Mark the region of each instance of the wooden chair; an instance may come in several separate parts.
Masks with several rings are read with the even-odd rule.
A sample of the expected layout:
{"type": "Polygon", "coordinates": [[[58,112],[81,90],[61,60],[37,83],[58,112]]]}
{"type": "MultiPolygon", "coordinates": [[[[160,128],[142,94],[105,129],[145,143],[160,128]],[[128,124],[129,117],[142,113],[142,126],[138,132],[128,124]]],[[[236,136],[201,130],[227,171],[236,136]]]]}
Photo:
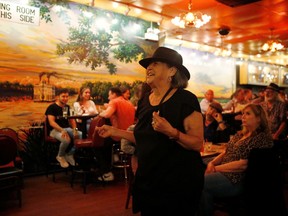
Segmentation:
{"type": "Polygon", "coordinates": [[[10,193],[16,190],[17,194],[17,198],[19,201],[19,207],[23,206],[22,205],[22,198],[21,191],[23,183],[23,170],[21,169],[16,168],[13,163],[14,163],[17,155],[17,144],[14,139],[9,136],[1,134],[0,135],[0,194],[3,194],[10,193]],[[12,161],[12,166],[11,164],[12,161]]]}
{"type": "Polygon", "coordinates": [[[104,143],[104,138],[100,137],[96,131],[95,130],[96,126],[101,126],[105,124],[105,118],[98,116],[91,121],[91,122],[88,133],[88,137],[85,139],[75,139],[74,141],[74,145],[76,149],[75,153],[74,155],[77,166],[75,166],[72,170],[71,183],[71,187],[73,187],[74,182],[75,174],[81,174],[82,176],[83,193],[85,194],[86,192],[87,180],[87,175],[90,174],[95,173],[99,173],[99,175],[102,175],[102,172],[98,169],[97,152],[103,145],[104,143]]]}
{"type": "Polygon", "coordinates": [[[50,131],[48,127],[48,120],[47,115],[44,122],[44,129],[43,127],[44,133],[44,143],[46,155],[46,175],[48,178],[48,174],[51,173],[52,173],[52,178],[54,183],[56,181],[55,174],[55,172],[59,169],[60,165],[56,158],[59,149],[60,141],[50,136],[50,131]]]}

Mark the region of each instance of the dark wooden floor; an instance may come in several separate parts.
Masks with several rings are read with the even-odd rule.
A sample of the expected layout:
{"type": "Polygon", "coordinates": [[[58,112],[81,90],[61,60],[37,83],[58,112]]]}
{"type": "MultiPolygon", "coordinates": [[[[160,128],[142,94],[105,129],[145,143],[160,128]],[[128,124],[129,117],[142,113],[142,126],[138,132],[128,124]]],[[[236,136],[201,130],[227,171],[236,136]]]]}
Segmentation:
{"type": "Polygon", "coordinates": [[[83,194],[83,190],[79,182],[76,182],[73,188],[70,187],[70,175],[63,173],[56,173],[56,184],[52,180],[52,176],[47,177],[43,176],[26,177],[24,180],[24,188],[22,191],[22,197],[23,201],[22,208],[18,208],[17,201],[11,201],[0,204],[0,216],[7,216],[9,215],[14,216],[44,216],[49,215],[58,216],[81,216],[95,215],[100,216],[127,216],[134,215],[131,211],[131,204],[129,209],[125,209],[125,204],[128,185],[123,177],[117,176],[118,177],[115,181],[108,183],[104,186],[100,182],[87,185],[87,194],[83,194]]]}
{"type": "MultiPolygon", "coordinates": [[[[0,216],[44,216],[49,215],[58,216],[86,216],[90,215],[103,216],[139,216],[139,214],[132,214],[131,209],[131,203],[129,209],[125,209],[125,204],[128,185],[124,179],[119,174],[116,178],[114,182],[109,183],[104,186],[100,183],[89,184],[87,188],[87,194],[84,194],[79,181],[75,184],[74,188],[71,188],[69,182],[71,176],[64,173],[57,173],[56,178],[56,183],[53,182],[51,177],[42,176],[26,177],[25,179],[25,186],[22,192],[23,203],[22,208],[18,207],[17,202],[13,201],[5,202],[0,203],[0,216]]],[[[214,216],[228,216],[228,213],[217,211],[214,216]]],[[[288,185],[286,184],[285,194],[286,196],[286,202],[288,205],[288,185]]]]}

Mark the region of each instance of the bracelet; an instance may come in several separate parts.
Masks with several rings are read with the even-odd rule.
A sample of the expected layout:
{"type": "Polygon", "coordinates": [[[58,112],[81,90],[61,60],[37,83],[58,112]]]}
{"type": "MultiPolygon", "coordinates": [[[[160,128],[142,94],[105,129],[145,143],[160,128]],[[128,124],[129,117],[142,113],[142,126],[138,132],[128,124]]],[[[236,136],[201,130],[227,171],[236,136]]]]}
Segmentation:
{"type": "Polygon", "coordinates": [[[73,131],[78,131],[78,128],[74,128],[73,131]]]}

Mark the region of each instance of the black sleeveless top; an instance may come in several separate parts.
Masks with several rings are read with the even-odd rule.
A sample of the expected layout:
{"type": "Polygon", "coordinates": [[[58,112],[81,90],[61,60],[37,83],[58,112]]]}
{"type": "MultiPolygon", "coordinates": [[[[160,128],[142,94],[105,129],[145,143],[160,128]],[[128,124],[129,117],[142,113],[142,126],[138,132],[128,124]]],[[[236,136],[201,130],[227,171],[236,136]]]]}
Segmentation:
{"type": "Polygon", "coordinates": [[[148,93],[142,100],[139,101],[136,115],[138,120],[134,130],[134,134],[136,141],[136,148],[138,159],[138,169],[136,173],[134,193],[145,194],[152,199],[156,197],[160,194],[174,194],[190,194],[197,190],[202,190],[204,177],[204,168],[201,157],[199,152],[183,148],[180,144],[161,133],[154,131],[151,124],[152,120],[152,113],[159,110],[160,116],[165,118],[172,126],[185,133],[183,125],[186,117],[195,111],[200,112],[199,102],[194,94],[188,91],[179,88],[167,101],[161,104],[160,111],[158,106],[154,106],[150,105],[148,93]]]}

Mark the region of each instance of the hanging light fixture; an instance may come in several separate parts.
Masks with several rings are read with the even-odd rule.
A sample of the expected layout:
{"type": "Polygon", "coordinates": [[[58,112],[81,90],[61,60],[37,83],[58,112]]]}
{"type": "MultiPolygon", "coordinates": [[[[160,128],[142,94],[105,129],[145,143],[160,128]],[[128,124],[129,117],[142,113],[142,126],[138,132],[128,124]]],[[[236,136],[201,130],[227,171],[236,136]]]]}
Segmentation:
{"type": "Polygon", "coordinates": [[[268,40],[264,45],[263,43],[262,50],[264,51],[268,51],[273,52],[278,51],[284,48],[284,45],[283,45],[279,42],[273,39],[273,31],[274,29],[272,28],[270,29],[271,33],[270,40],[268,40]]]}
{"type": "Polygon", "coordinates": [[[202,26],[209,22],[211,18],[211,16],[204,14],[200,12],[192,13],[191,11],[192,7],[192,3],[191,0],[190,0],[188,6],[189,13],[183,13],[178,16],[174,17],[171,21],[173,24],[181,28],[190,27],[200,28],[202,26]]]}

